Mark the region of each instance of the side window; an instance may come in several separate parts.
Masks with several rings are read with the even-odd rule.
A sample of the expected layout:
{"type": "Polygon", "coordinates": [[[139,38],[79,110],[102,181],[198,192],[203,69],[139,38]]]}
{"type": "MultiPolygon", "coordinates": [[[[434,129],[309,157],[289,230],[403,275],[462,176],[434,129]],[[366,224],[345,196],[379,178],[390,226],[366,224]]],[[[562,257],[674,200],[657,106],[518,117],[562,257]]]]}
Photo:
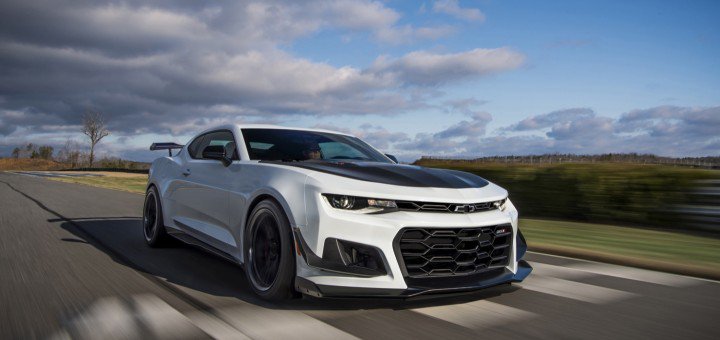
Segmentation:
{"type": "Polygon", "coordinates": [[[205,138],[208,135],[206,134],[198,137],[191,142],[188,147],[188,152],[191,157],[192,158],[197,159],[201,158],[202,149],[207,145],[203,143],[205,138]]]}
{"type": "Polygon", "coordinates": [[[190,145],[188,149],[192,158],[198,159],[202,159],[202,151],[208,146],[222,146],[226,148],[230,154],[230,158],[237,161],[239,158],[235,141],[234,140],[232,132],[224,130],[222,131],[217,131],[208,133],[198,138],[190,145]]]}

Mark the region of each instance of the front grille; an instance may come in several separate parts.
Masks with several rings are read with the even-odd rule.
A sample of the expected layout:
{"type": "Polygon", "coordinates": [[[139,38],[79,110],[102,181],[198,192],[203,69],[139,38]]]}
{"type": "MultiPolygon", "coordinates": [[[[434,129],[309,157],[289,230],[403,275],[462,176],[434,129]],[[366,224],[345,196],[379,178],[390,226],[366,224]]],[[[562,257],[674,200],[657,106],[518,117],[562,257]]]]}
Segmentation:
{"type": "Polygon", "coordinates": [[[395,242],[396,250],[400,254],[401,264],[404,268],[406,276],[414,278],[469,275],[485,271],[492,268],[505,267],[508,263],[512,241],[512,225],[506,225],[470,228],[408,228],[401,230],[395,242]]]}
{"type": "Polygon", "coordinates": [[[396,201],[398,210],[405,211],[430,212],[464,213],[487,211],[496,209],[504,203],[504,199],[500,201],[485,202],[468,204],[446,203],[423,202],[413,201],[396,201]]]}

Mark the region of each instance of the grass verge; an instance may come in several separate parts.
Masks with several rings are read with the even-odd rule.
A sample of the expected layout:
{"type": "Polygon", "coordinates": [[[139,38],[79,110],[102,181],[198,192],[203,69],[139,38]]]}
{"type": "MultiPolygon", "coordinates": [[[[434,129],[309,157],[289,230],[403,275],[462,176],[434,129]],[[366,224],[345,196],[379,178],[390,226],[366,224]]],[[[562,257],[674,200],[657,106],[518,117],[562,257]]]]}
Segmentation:
{"type": "Polygon", "coordinates": [[[720,239],[686,234],[681,232],[673,232],[598,224],[532,219],[520,219],[520,227],[527,241],[529,249],[534,251],[599,261],[712,279],[720,280],[720,239]]]}
{"type": "Polygon", "coordinates": [[[135,193],[144,194],[147,183],[148,176],[145,174],[116,173],[109,172],[105,173],[102,173],[102,176],[77,177],[47,177],[48,179],[62,182],[82,184],[105,188],[132,192],[135,193]]]}

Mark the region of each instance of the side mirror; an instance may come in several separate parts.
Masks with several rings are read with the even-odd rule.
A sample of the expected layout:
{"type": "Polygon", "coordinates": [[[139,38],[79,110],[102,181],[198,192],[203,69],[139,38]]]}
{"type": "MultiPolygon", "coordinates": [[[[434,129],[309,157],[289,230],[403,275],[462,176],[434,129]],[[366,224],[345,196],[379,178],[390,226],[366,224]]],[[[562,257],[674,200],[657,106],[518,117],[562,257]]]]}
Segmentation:
{"type": "Polygon", "coordinates": [[[221,145],[211,145],[204,148],[202,154],[202,158],[206,159],[210,159],[217,160],[221,161],[225,167],[230,166],[232,159],[227,155],[225,147],[221,145]]]}
{"type": "Polygon", "coordinates": [[[385,156],[386,156],[396,163],[397,164],[399,163],[397,159],[394,155],[389,154],[385,154],[385,156]]]}

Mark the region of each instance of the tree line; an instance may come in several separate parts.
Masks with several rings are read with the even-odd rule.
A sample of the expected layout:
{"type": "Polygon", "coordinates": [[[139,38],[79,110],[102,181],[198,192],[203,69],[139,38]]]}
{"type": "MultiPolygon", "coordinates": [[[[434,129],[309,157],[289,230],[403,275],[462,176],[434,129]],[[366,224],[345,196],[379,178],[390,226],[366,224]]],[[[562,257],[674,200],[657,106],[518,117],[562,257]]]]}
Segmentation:
{"type": "Polygon", "coordinates": [[[12,152],[12,158],[23,158],[42,159],[51,160],[53,157],[53,153],[54,149],[52,146],[48,145],[39,146],[32,143],[29,143],[21,148],[17,146],[12,152]]]}
{"type": "MultiPolygon", "coordinates": [[[[72,168],[86,166],[91,168],[96,166],[95,147],[102,139],[110,134],[102,114],[96,111],[90,111],[83,116],[81,132],[89,139],[89,152],[85,151],[77,141],[68,139],[60,149],[56,155],[54,154],[55,148],[50,145],[37,145],[32,143],[28,143],[21,147],[16,147],[12,152],[12,158],[26,158],[52,160],[67,164],[72,168]]],[[[100,167],[123,167],[132,162],[126,161],[116,157],[103,157],[100,167]]]]}
{"type": "Polygon", "coordinates": [[[140,163],[127,160],[117,157],[105,156],[98,159],[93,159],[92,166],[90,164],[90,152],[77,141],[69,139],[61,146],[57,149],[50,145],[39,145],[31,143],[27,143],[21,147],[16,147],[12,152],[12,158],[19,158],[42,159],[62,163],[65,167],[73,169],[82,168],[103,168],[126,169],[140,169],[146,167],[144,163],[140,163]]]}

